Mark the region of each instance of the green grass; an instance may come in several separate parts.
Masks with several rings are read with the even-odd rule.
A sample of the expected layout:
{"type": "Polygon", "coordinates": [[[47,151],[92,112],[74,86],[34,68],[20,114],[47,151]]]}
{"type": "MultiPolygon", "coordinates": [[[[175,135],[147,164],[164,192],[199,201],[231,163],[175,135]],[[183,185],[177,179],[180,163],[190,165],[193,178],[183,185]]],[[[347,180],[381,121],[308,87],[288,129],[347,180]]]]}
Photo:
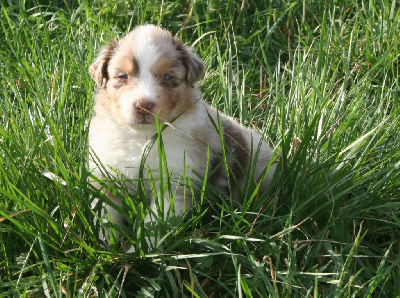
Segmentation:
{"type": "MultiPolygon", "coordinates": [[[[400,101],[400,6],[396,0],[278,1],[139,1],[127,3],[123,1],[22,1],[6,0],[1,2],[0,27],[0,297],[66,297],[113,296],[203,297],[207,296],[268,297],[394,297],[400,295],[400,101]],[[156,228],[161,240],[153,250],[148,250],[143,220],[148,207],[137,196],[126,201],[121,211],[129,222],[129,227],[120,229],[128,243],[134,243],[138,249],[133,255],[125,255],[118,242],[106,248],[98,241],[99,227],[92,224],[98,210],[90,207],[91,197],[107,198],[90,187],[85,168],[88,156],[86,120],[90,118],[95,89],[87,71],[101,45],[143,23],[160,24],[193,46],[207,64],[206,74],[200,84],[205,100],[225,112],[238,118],[244,125],[258,127],[279,153],[277,174],[269,191],[253,200],[250,191],[237,202],[231,202],[208,187],[204,200],[211,202],[195,208],[186,218],[173,217],[156,228]],[[53,179],[44,176],[52,172],[53,179]]],[[[115,183],[110,190],[123,198],[128,197],[123,183],[115,183]]]]}

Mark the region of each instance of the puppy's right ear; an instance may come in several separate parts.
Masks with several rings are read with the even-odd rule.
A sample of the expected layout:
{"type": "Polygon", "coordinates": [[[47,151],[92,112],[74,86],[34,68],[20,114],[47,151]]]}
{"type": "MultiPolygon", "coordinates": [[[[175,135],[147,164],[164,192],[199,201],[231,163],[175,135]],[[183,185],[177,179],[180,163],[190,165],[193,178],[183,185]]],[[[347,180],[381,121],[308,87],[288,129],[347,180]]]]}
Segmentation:
{"type": "Polygon", "coordinates": [[[89,73],[92,78],[96,83],[98,88],[101,88],[103,85],[103,80],[107,81],[109,79],[108,68],[108,64],[114,52],[117,45],[117,42],[114,40],[105,48],[101,50],[100,54],[90,66],[89,69],[89,73]]]}

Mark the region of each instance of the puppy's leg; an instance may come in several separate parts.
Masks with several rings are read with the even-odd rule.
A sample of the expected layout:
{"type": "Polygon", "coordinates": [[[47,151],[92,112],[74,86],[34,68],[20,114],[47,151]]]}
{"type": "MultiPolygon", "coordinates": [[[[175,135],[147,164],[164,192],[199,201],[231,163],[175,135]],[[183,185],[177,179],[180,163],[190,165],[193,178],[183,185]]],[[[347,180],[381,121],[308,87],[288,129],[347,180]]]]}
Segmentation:
{"type": "MultiPolygon", "coordinates": [[[[122,215],[115,209],[111,206],[103,202],[100,215],[102,222],[111,222],[114,224],[122,226],[124,225],[124,219],[122,215]]],[[[110,243],[110,240],[113,236],[113,228],[104,228],[106,229],[101,229],[99,235],[99,239],[102,240],[108,244],[110,243]]],[[[122,203],[120,199],[108,193],[107,196],[117,206],[122,207],[122,203]]],[[[94,199],[91,205],[93,209],[99,202],[99,199],[94,199]]],[[[115,239],[118,240],[121,234],[117,231],[114,231],[115,239]]],[[[94,218],[94,224],[97,225],[97,218],[94,218]]]]}
{"type": "MultiPolygon", "coordinates": [[[[144,219],[144,223],[145,229],[149,228],[147,224],[147,223],[151,223],[150,228],[154,230],[156,228],[155,225],[157,222],[158,209],[154,198],[150,201],[150,205],[151,211],[148,212],[144,219]]],[[[154,247],[155,241],[155,237],[153,236],[149,236],[146,240],[147,243],[149,247],[154,247]]],[[[165,218],[169,208],[169,204],[164,204],[164,220],[165,218]]],[[[133,245],[125,252],[129,253],[133,253],[135,252],[135,248],[133,245]]],[[[148,231],[149,232],[151,233],[155,231],[148,231]]]]}
{"type": "MultiPolygon", "coordinates": [[[[184,201],[183,188],[178,184],[172,182],[172,188],[177,190],[173,195],[173,199],[171,199],[168,193],[164,193],[163,195],[159,193],[157,198],[152,197],[150,204],[150,209],[144,219],[145,228],[152,230],[147,230],[150,236],[145,239],[149,247],[152,248],[155,246],[156,241],[160,240],[160,238],[157,234],[157,237],[153,235],[155,231],[157,223],[161,221],[167,221],[171,214],[171,204],[173,204],[174,212],[175,216],[183,216],[184,201]],[[164,212],[161,215],[160,212],[164,212]],[[163,206],[159,205],[163,204],[163,206]],[[150,225],[147,223],[151,223],[150,225]]],[[[125,252],[130,253],[136,252],[134,246],[132,246],[125,252]]],[[[159,183],[155,183],[156,189],[159,189],[158,184],[159,183]]],[[[190,205],[184,207],[187,209],[190,208],[190,205]]]]}
{"type": "MultiPolygon", "coordinates": [[[[153,223],[150,226],[150,229],[156,229],[155,225],[157,222],[157,218],[158,210],[154,199],[152,199],[150,204],[151,212],[149,209],[149,214],[148,212],[144,219],[144,223],[145,229],[149,228],[147,224],[148,223],[153,223]]],[[[153,236],[149,236],[149,237],[145,239],[149,247],[154,247],[155,241],[155,237],[153,236]]],[[[135,252],[135,248],[133,245],[125,252],[129,253],[133,253],[135,252]]],[[[164,217],[165,219],[165,215],[168,210],[169,209],[164,207],[164,217]]],[[[155,231],[147,231],[151,233],[155,231]]]]}

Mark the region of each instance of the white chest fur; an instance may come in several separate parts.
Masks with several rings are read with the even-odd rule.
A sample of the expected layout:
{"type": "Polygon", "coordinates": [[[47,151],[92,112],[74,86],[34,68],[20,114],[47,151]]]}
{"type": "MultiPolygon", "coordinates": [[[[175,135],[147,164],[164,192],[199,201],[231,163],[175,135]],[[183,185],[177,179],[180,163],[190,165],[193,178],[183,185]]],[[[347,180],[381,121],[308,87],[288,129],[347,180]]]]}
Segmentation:
{"type": "MultiPolygon", "coordinates": [[[[125,178],[134,180],[139,179],[139,171],[145,150],[150,149],[144,163],[145,167],[144,174],[147,178],[147,168],[151,169],[153,178],[158,178],[160,159],[160,154],[158,148],[158,139],[153,140],[152,147],[150,143],[157,131],[154,126],[137,131],[126,127],[122,127],[111,120],[107,121],[94,118],[91,123],[89,138],[89,143],[94,156],[90,162],[90,167],[98,176],[100,169],[100,165],[106,168],[113,168],[122,174],[125,178]]],[[[192,146],[194,141],[191,136],[179,130],[168,127],[163,132],[162,145],[164,150],[169,172],[175,177],[183,175],[185,166],[188,165],[198,168],[200,163],[196,160],[192,146]]],[[[187,172],[187,176],[192,176],[191,172],[187,172]]]]}

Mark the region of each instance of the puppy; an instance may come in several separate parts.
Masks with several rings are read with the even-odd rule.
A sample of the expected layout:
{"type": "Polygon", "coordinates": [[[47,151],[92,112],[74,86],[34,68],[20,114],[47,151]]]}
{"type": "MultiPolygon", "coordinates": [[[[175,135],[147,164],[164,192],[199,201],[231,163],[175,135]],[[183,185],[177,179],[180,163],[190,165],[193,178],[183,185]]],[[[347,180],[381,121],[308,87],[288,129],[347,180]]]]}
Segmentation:
{"type": "MultiPolygon", "coordinates": [[[[175,214],[181,215],[190,208],[194,198],[199,196],[201,188],[197,187],[194,194],[184,190],[183,181],[193,180],[202,181],[200,175],[207,178],[207,182],[226,197],[237,198],[246,180],[250,177],[260,185],[259,191],[264,191],[271,181],[275,166],[270,163],[273,151],[262,139],[260,134],[242,126],[231,118],[214,109],[203,101],[200,91],[195,85],[202,75],[205,67],[201,59],[167,31],[152,25],[143,25],[136,28],[118,41],[114,41],[102,50],[91,66],[89,72],[97,85],[98,91],[95,97],[95,114],[90,123],[89,144],[92,151],[101,164],[115,169],[136,186],[140,178],[144,185],[152,209],[157,215],[157,200],[164,200],[164,216],[170,208],[175,210],[175,214]],[[173,206],[168,191],[159,192],[159,155],[157,141],[152,147],[149,142],[157,133],[157,120],[161,123],[169,123],[162,131],[162,138],[173,197],[173,206]],[[150,169],[154,184],[152,189],[146,169],[150,169]],[[140,165],[145,165],[141,175],[140,165]],[[229,167],[227,172],[225,164],[229,167]]],[[[122,216],[110,206],[105,206],[114,223],[123,224],[122,216]]],[[[92,159],[89,163],[89,167],[97,177],[102,178],[99,162],[92,159]]],[[[109,195],[116,205],[123,205],[118,199],[109,195]]],[[[148,215],[144,221],[152,221],[152,215],[148,215]]],[[[132,195],[136,194],[136,188],[132,188],[132,195]]]]}

